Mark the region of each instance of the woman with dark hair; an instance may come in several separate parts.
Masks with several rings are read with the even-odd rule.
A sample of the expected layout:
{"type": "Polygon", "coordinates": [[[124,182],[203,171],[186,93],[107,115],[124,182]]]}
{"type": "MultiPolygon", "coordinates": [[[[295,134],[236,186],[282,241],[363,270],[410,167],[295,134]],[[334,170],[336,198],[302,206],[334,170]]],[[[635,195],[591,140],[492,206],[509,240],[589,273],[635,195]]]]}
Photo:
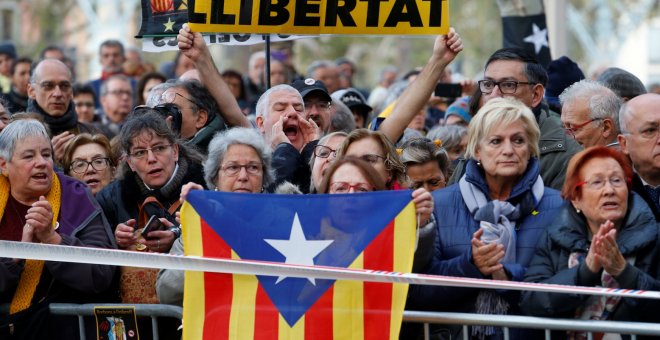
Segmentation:
{"type": "Polygon", "coordinates": [[[117,160],[113,155],[110,143],[105,135],[99,134],[92,135],[84,133],[73,138],[67,145],[63,158],[62,164],[65,174],[75,178],[86,184],[95,195],[112,181],[114,177],[117,160]]]}
{"type": "Polygon", "coordinates": [[[222,77],[234,97],[238,103],[239,106],[244,115],[248,116],[247,115],[251,113],[249,104],[246,98],[245,89],[242,75],[237,70],[229,69],[222,72],[222,77]]]}
{"type": "MultiPolygon", "coordinates": [[[[632,168],[620,153],[608,147],[592,147],[578,153],[570,160],[562,193],[563,198],[570,201],[542,235],[526,274],[525,281],[578,286],[598,286],[614,289],[660,290],[658,252],[660,244],[659,226],[652,211],[643,199],[631,190],[632,168]]],[[[592,320],[606,320],[660,322],[657,302],[642,299],[538,292],[525,292],[522,296],[521,308],[528,314],[547,317],[556,317],[592,320]]],[[[579,337],[586,334],[569,332],[569,337],[579,337]]]]}
{"type": "Polygon", "coordinates": [[[166,76],[159,72],[149,72],[141,76],[138,81],[136,87],[136,105],[145,105],[150,92],[153,87],[162,83],[165,83],[167,80],[166,76]]]}
{"type": "Polygon", "coordinates": [[[119,249],[146,250],[158,252],[168,252],[175,239],[180,236],[180,229],[176,226],[175,213],[179,207],[179,194],[184,183],[194,182],[204,186],[205,182],[202,174],[201,157],[178,142],[160,114],[151,108],[142,107],[139,114],[134,114],[123,126],[119,137],[123,153],[127,155],[126,162],[122,166],[118,179],[99,192],[96,197],[103,209],[116,237],[119,249]],[[164,224],[174,226],[166,230],[153,231],[147,235],[138,235],[134,231],[139,228],[143,228],[147,218],[157,215],[164,224]]]}

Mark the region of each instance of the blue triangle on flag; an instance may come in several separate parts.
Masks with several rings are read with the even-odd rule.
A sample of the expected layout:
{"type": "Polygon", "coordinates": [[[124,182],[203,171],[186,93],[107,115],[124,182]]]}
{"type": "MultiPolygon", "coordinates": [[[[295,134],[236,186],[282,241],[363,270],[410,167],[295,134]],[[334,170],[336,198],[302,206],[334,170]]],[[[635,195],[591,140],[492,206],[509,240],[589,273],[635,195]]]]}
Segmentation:
{"type": "MultiPolygon", "coordinates": [[[[403,190],[360,194],[306,195],[241,194],[206,191],[193,191],[187,196],[187,200],[206,223],[243,259],[278,262],[285,262],[288,258],[266,240],[288,241],[292,236],[295,218],[299,219],[305,241],[333,241],[316,243],[321,250],[313,259],[313,265],[348,267],[411,200],[411,191],[403,190]]],[[[321,297],[334,282],[334,280],[317,279],[297,278],[258,276],[258,280],[271,300],[290,327],[321,297]]]]}

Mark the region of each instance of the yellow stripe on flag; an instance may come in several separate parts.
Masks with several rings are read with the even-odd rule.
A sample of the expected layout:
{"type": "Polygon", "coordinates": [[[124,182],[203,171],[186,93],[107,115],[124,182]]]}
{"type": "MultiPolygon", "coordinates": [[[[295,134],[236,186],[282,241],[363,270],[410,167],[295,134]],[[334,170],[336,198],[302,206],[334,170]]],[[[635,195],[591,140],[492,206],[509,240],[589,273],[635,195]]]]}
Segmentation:
{"type": "MultiPolygon", "coordinates": [[[[414,204],[412,201],[395,217],[394,234],[394,256],[393,271],[400,272],[409,272],[412,267],[416,235],[416,217],[414,204]]],[[[390,340],[397,340],[399,336],[404,308],[409,284],[393,284],[392,299],[392,312],[390,326],[390,340]]]]}
{"type": "Polygon", "coordinates": [[[305,318],[304,316],[299,319],[294,326],[295,327],[290,327],[286,321],[280,313],[279,315],[278,338],[279,340],[286,339],[305,339],[305,318]]]}
{"type": "MultiPolygon", "coordinates": [[[[259,282],[255,275],[233,275],[232,304],[230,319],[229,339],[234,339],[238,340],[254,338],[255,316],[255,310],[257,291],[259,282]]],[[[241,259],[232,249],[231,254],[231,259],[241,259]]]]}
{"type": "MultiPolygon", "coordinates": [[[[205,306],[204,272],[185,271],[184,288],[183,317],[187,322],[183,330],[183,340],[195,340],[203,338],[204,322],[204,311],[197,310],[197,306],[205,306]]],[[[184,251],[185,255],[203,256],[202,245],[201,226],[199,216],[188,202],[185,202],[181,210],[181,218],[182,234],[184,245],[184,251]]]]}
{"type": "MultiPolygon", "coordinates": [[[[336,281],[333,289],[334,293],[333,298],[333,333],[334,339],[364,339],[364,320],[363,311],[364,307],[363,282],[355,281],[336,281]]],[[[349,268],[358,269],[362,269],[364,265],[364,255],[360,254],[354,261],[349,268]]]]}

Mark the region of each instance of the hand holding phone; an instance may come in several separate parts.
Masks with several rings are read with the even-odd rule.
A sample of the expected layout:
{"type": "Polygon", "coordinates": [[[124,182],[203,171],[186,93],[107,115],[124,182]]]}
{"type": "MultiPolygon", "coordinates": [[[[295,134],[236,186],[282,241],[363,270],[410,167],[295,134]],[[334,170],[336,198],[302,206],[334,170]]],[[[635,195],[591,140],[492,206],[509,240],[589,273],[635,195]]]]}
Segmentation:
{"type": "Polygon", "coordinates": [[[164,225],[156,215],[152,215],[141,232],[142,236],[145,237],[147,236],[149,232],[158,230],[162,230],[166,228],[164,225]]]}

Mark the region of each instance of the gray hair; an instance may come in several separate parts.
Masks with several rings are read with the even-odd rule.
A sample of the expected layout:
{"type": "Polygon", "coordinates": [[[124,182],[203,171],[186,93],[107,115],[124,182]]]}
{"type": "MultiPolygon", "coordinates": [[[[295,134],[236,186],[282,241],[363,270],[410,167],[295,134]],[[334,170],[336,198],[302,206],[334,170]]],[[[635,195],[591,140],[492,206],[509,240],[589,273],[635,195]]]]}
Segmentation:
{"type": "Polygon", "coordinates": [[[125,54],[125,49],[123,44],[121,41],[114,39],[110,39],[103,41],[99,47],[99,55],[100,55],[103,48],[119,48],[120,52],[122,56],[125,54]]]}
{"type": "Polygon", "coordinates": [[[401,161],[406,167],[410,165],[419,165],[434,161],[437,163],[439,168],[445,177],[449,177],[449,170],[450,162],[448,154],[443,147],[439,147],[432,141],[426,138],[409,139],[402,147],[400,158],[401,161]]]}
{"type": "Polygon", "coordinates": [[[622,104],[623,100],[610,89],[598,82],[586,79],[575,83],[563,91],[559,97],[562,106],[573,101],[581,99],[588,99],[588,105],[590,113],[589,117],[593,119],[601,119],[610,118],[614,123],[617,131],[620,125],[618,114],[622,104]]]}
{"type": "Polygon", "coordinates": [[[44,125],[40,122],[34,119],[22,119],[11,122],[0,132],[0,157],[8,161],[12,159],[17,143],[22,140],[29,137],[38,137],[40,136],[46,139],[50,143],[50,139],[47,131],[44,125]]]}
{"type": "Polygon", "coordinates": [[[258,59],[265,59],[266,57],[265,51],[259,51],[252,53],[249,59],[248,66],[249,69],[253,69],[258,59]]]}
{"type": "Polygon", "coordinates": [[[303,102],[303,98],[300,94],[300,92],[293,87],[287,84],[280,84],[272,87],[262,94],[257,103],[255,111],[257,117],[262,117],[265,119],[268,117],[270,105],[270,99],[271,95],[277,92],[288,92],[295,93],[299,97],[301,102],[303,102]]]}
{"type": "Polygon", "coordinates": [[[352,131],[356,128],[355,119],[351,110],[340,100],[332,98],[332,104],[335,109],[335,113],[332,117],[331,120],[330,131],[342,131],[348,133],[352,131]]]}
{"type": "Polygon", "coordinates": [[[334,68],[336,67],[335,63],[332,62],[327,60],[318,60],[311,63],[306,70],[307,78],[314,78],[314,73],[317,69],[326,68],[334,68]]]}
{"type": "Polygon", "coordinates": [[[447,125],[445,126],[439,126],[433,129],[427,133],[426,138],[427,138],[433,141],[438,140],[442,141],[442,147],[446,149],[450,150],[460,145],[460,143],[464,136],[467,135],[468,130],[465,126],[457,125],[447,125]]]}
{"type": "Polygon", "coordinates": [[[213,188],[217,187],[216,183],[219,177],[219,169],[229,147],[233,145],[245,145],[253,148],[259,156],[262,162],[263,170],[263,174],[262,187],[267,187],[274,182],[275,174],[271,166],[272,152],[260,134],[255,129],[239,127],[235,127],[230,129],[216,134],[209,144],[208,149],[208,157],[204,164],[204,177],[208,188],[213,188]]]}
{"type": "Polygon", "coordinates": [[[624,102],[621,106],[618,115],[618,119],[620,131],[623,134],[628,134],[629,130],[627,129],[627,125],[628,123],[626,119],[627,115],[629,115],[630,111],[629,106],[627,102],[624,102]]]}
{"type": "MultiPolygon", "coordinates": [[[[150,92],[145,104],[150,107],[154,107],[160,104],[161,97],[164,92],[169,89],[176,86],[174,82],[167,81],[167,82],[159,84],[153,87],[150,92]]],[[[142,94],[137,94],[140,95],[142,94]]]]}
{"type": "MultiPolygon", "coordinates": [[[[108,94],[109,88],[108,90],[108,85],[110,81],[116,79],[128,84],[131,85],[131,83],[130,79],[126,76],[122,74],[116,74],[109,77],[104,81],[102,83],[100,89],[101,96],[105,96],[108,94]]],[[[131,86],[131,92],[134,92],[134,90],[131,86]]]]}

